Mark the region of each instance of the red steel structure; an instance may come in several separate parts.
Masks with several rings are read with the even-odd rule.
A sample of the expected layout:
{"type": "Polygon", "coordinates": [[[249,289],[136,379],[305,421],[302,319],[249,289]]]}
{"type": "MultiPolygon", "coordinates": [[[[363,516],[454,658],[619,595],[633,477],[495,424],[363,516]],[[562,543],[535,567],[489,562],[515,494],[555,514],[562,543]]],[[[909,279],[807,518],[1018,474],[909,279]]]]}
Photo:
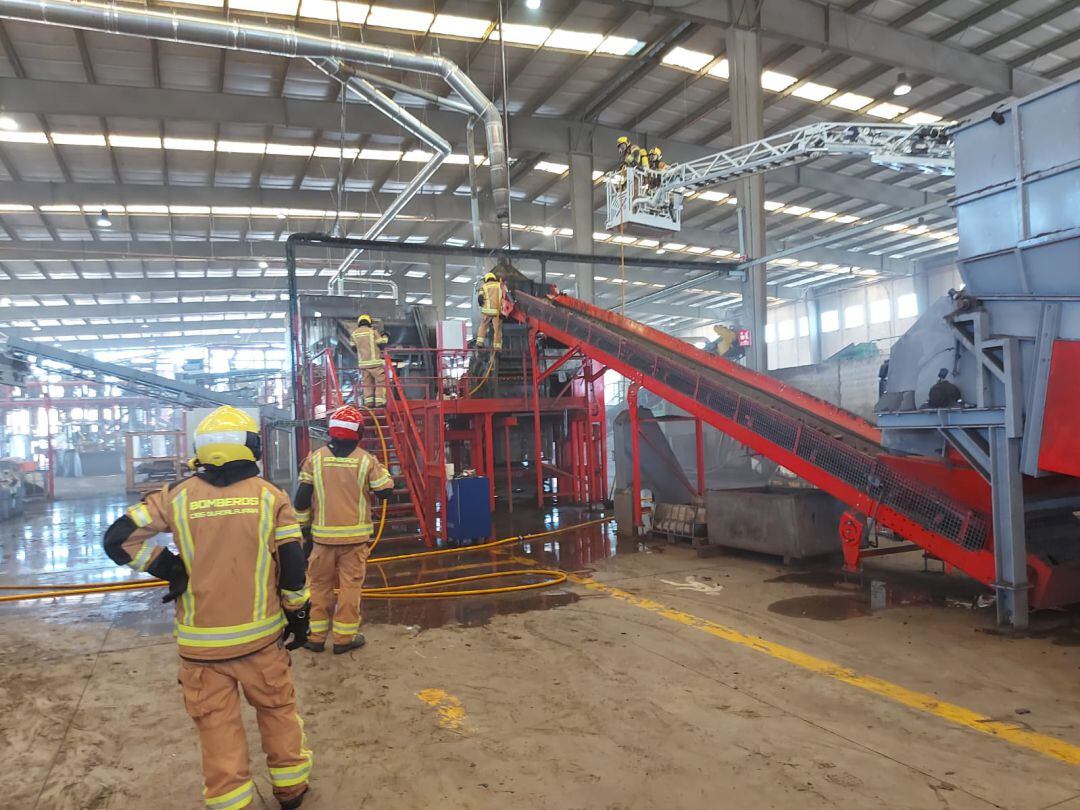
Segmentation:
{"type": "MultiPolygon", "coordinates": [[[[632,416],[638,387],[646,388],[849,505],[840,533],[847,563],[857,567],[866,525],[873,521],[988,586],[995,579],[989,485],[960,460],[892,456],[882,446],[878,429],[857,416],[757,372],[702,351],[642,324],[559,293],[541,297],[518,291],[513,318],[602,365],[631,380],[629,402],[632,416]]],[[[1080,600],[1080,561],[1061,562],[1033,547],[1028,556],[1031,603],[1038,608],[1069,603],[1080,600]]],[[[640,481],[636,468],[633,486],[640,495],[640,481]]],[[[633,518],[640,522],[640,497],[633,518]]],[[[636,445],[636,425],[631,432],[636,445]]]]}

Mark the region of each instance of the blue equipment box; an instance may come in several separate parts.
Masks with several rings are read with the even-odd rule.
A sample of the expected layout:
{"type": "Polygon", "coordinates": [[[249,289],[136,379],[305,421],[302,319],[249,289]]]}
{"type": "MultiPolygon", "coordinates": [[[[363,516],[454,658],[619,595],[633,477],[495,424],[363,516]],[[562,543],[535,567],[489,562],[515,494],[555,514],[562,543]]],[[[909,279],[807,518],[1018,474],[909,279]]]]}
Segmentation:
{"type": "Polygon", "coordinates": [[[461,542],[477,540],[487,540],[491,535],[492,530],[491,495],[491,484],[489,479],[485,477],[452,478],[448,483],[449,493],[447,516],[447,536],[452,541],[461,542]]]}

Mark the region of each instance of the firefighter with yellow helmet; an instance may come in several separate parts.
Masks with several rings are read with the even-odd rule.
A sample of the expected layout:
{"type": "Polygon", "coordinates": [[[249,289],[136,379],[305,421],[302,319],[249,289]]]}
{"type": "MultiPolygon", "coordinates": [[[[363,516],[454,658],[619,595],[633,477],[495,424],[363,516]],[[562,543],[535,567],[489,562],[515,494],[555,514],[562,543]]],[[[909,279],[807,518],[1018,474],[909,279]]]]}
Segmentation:
{"type": "Polygon", "coordinates": [[[357,327],[351,334],[351,339],[356,349],[364,403],[370,407],[380,407],[386,404],[386,368],[381,348],[388,343],[388,336],[375,328],[369,315],[361,314],[357,321],[357,327]]]}
{"type": "Polygon", "coordinates": [[[200,735],[206,807],[215,810],[234,810],[252,805],[255,795],[239,699],[240,690],[255,710],[274,795],[284,810],[301,807],[313,763],[297,708],[288,652],[303,645],[307,639],[309,598],[300,526],[286,494],[259,476],[260,436],[257,421],[239,409],[221,406],[202,421],[195,431],[195,475],[148,495],[111,525],[104,538],[104,550],[113,561],[169,582],[164,602],[176,602],[175,632],[180,654],[179,680],[186,708],[200,735]],[[178,554],[157,541],[157,535],[171,532],[178,554]]]}
{"type": "Polygon", "coordinates": [[[493,332],[493,351],[500,351],[502,347],[502,328],[501,315],[504,297],[504,291],[502,283],[493,272],[487,272],[484,277],[478,295],[478,302],[481,308],[481,320],[477,334],[476,345],[481,348],[486,345],[487,333],[490,328],[493,332]]]}

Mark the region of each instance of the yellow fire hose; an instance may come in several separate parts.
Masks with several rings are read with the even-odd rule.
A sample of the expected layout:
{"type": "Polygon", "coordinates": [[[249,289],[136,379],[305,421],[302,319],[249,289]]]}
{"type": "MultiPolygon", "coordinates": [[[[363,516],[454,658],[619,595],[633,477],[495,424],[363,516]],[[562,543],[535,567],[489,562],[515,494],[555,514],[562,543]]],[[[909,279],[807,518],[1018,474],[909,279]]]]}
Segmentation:
{"type": "MultiPolygon", "coordinates": [[[[436,599],[506,593],[529,590],[561,584],[567,580],[566,573],[551,569],[531,569],[517,571],[493,572],[463,576],[431,582],[363,589],[363,597],[375,599],[436,599]],[[442,588],[463,583],[518,576],[545,577],[541,581],[493,588],[442,591],[438,590],[422,591],[424,587],[442,588]]],[[[165,580],[139,581],[93,586],[79,584],[29,585],[0,585],[0,590],[24,590],[36,592],[0,596],[0,603],[137,590],[148,588],[165,587],[169,584],[165,580]]],[[[471,553],[569,532],[613,521],[614,517],[607,517],[546,531],[501,539],[474,546],[440,549],[386,557],[369,560],[369,565],[383,565],[393,562],[430,558],[450,554],[471,553]]]]}
{"type": "MultiPolygon", "coordinates": [[[[381,445],[382,451],[384,468],[389,472],[388,451],[387,445],[383,431],[376,416],[370,407],[365,406],[365,409],[375,424],[381,445]]],[[[380,521],[377,533],[371,547],[371,553],[376,548],[382,537],[386,522],[388,502],[384,500],[382,503],[380,521]]]]}

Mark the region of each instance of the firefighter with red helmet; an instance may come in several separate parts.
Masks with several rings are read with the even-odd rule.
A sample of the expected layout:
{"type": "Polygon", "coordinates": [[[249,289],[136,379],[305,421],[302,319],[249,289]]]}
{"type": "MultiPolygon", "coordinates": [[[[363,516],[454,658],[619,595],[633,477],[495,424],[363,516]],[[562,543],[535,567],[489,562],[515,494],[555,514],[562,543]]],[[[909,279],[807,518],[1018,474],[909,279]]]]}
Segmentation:
{"type": "Polygon", "coordinates": [[[113,523],[104,536],[104,550],[113,561],[169,582],[164,602],[176,602],[175,634],[181,660],[178,678],[187,710],[198,729],[201,744],[205,805],[213,810],[237,810],[251,805],[255,797],[239,694],[255,709],[274,796],[285,810],[301,807],[307,790],[313,760],[297,710],[288,651],[303,646],[308,634],[308,596],[301,531],[286,494],[259,476],[260,436],[258,423],[244,411],[225,405],[207,416],[194,431],[196,475],[152,493],[113,523]],[[172,533],[178,554],[156,539],[163,533],[172,533]]]}
{"type": "Polygon", "coordinates": [[[366,563],[371,551],[373,526],[371,500],[373,492],[380,500],[388,500],[394,487],[392,476],[377,459],[359,446],[363,428],[363,416],[357,408],[349,405],[336,410],[329,419],[330,442],[311,453],[303,462],[294,503],[298,519],[312,543],[308,567],[311,596],[310,633],[306,647],[315,652],[323,652],[328,632],[333,634],[333,653],[340,654],[364,646],[365,638],[359,633],[361,592],[366,572],[366,563]],[[339,588],[335,604],[334,588],[339,588]]]}

